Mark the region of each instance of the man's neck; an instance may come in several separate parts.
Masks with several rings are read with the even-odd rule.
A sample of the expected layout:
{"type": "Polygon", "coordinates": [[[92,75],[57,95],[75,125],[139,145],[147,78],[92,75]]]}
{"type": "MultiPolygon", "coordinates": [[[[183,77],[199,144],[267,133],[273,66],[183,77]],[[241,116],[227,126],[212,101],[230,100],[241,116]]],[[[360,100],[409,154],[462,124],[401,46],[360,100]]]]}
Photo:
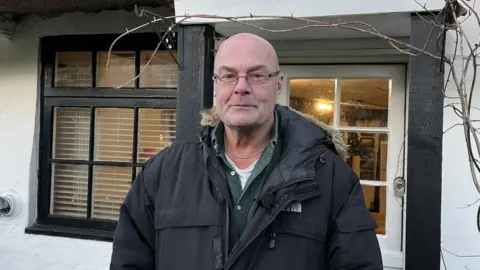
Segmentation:
{"type": "Polygon", "coordinates": [[[266,147],[268,143],[271,138],[272,130],[274,123],[274,118],[272,117],[268,122],[258,127],[245,129],[236,129],[225,126],[225,146],[228,150],[236,155],[243,156],[248,156],[262,151],[266,147]]]}

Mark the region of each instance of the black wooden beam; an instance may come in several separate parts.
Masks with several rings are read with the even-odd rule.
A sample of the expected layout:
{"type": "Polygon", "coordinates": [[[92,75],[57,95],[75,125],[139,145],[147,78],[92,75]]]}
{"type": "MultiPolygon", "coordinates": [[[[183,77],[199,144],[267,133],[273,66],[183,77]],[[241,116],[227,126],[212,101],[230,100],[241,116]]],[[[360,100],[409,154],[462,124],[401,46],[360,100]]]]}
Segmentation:
{"type": "MultiPolygon", "coordinates": [[[[424,54],[417,56],[411,56],[409,62],[410,70],[408,121],[407,192],[405,265],[404,269],[440,269],[441,233],[441,203],[442,171],[443,110],[443,103],[444,71],[442,62],[424,54]]],[[[429,14],[422,14],[422,18],[415,14],[411,15],[411,32],[410,43],[419,48],[423,48],[429,36],[432,36],[427,47],[428,52],[440,56],[444,45],[444,38],[439,38],[440,28],[433,26],[429,21],[436,21],[436,16],[429,14]]]]}
{"type": "Polygon", "coordinates": [[[121,10],[119,9],[133,10],[134,5],[150,7],[155,7],[166,6],[171,7],[173,2],[172,0],[101,0],[103,1],[95,0],[17,0],[2,0],[0,3],[0,12],[11,12],[32,13],[36,13],[63,12],[83,11],[86,12],[97,12],[103,10],[121,10]]]}
{"type": "Polygon", "coordinates": [[[214,39],[215,32],[213,27],[209,25],[186,25],[180,27],[178,43],[179,61],[181,67],[179,71],[177,91],[177,116],[176,121],[177,125],[176,136],[176,141],[188,141],[197,140],[200,121],[200,113],[203,109],[212,107],[213,103],[213,83],[214,39]]]}

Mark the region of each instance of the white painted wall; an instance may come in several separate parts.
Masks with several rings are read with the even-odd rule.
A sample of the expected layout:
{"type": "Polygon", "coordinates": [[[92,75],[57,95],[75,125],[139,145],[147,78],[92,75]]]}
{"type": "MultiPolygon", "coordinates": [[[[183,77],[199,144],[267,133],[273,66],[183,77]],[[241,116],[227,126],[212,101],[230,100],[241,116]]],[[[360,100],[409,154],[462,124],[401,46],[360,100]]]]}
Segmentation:
{"type": "MultiPolygon", "coordinates": [[[[477,211],[480,206],[480,202],[475,203],[472,207],[465,207],[474,202],[480,197],[472,181],[472,177],[468,165],[468,159],[466,151],[466,145],[462,126],[457,126],[444,134],[443,155],[442,234],[442,245],[445,262],[447,269],[467,269],[476,270],[480,269],[480,233],[477,229],[476,222],[477,211]],[[448,252],[453,252],[461,258],[448,252]]],[[[480,28],[475,18],[471,17],[463,25],[464,30],[472,44],[479,42],[478,38],[480,28]]],[[[444,112],[444,130],[462,122],[451,108],[446,108],[444,112]]],[[[455,34],[453,32],[448,34],[446,53],[453,59],[455,34]]],[[[480,107],[480,84],[477,80],[474,92],[473,106],[480,107]]],[[[454,83],[450,83],[447,87],[447,96],[458,97],[454,83]]],[[[455,70],[459,71],[462,65],[460,51],[457,51],[457,58],[455,70]]],[[[480,110],[472,109],[472,119],[480,120],[480,110]]],[[[467,73],[467,85],[471,85],[473,68],[470,68],[467,73]]],[[[446,99],[445,105],[459,100],[446,99]]],[[[476,6],[476,11],[480,13],[480,7],[476,6]]],[[[476,127],[480,129],[480,123],[476,122],[476,127]]],[[[465,50],[464,55],[468,55],[469,51],[465,50]]],[[[476,177],[480,179],[480,174],[476,177]]]]}
{"type": "MultiPolygon", "coordinates": [[[[44,21],[34,17],[18,27],[18,33],[12,41],[0,40],[0,193],[9,190],[14,190],[20,195],[22,202],[22,211],[19,216],[13,219],[0,218],[0,268],[14,270],[90,270],[109,269],[109,263],[111,251],[111,244],[107,242],[79,240],[75,239],[34,235],[28,235],[24,233],[24,228],[35,220],[36,189],[37,185],[35,176],[30,174],[30,165],[35,156],[31,154],[34,146],[34,137],[37,85],[38,37],[49,35],[80,33],[121,33],[127,28],[132,28],[145,22],[131,13],[123,12],[104,12],[94,15],[88,15],[80,13],[71,14],[44,21]]],[[[160,10],[159,13],[172,14],[168,11],[160,10]]]]}

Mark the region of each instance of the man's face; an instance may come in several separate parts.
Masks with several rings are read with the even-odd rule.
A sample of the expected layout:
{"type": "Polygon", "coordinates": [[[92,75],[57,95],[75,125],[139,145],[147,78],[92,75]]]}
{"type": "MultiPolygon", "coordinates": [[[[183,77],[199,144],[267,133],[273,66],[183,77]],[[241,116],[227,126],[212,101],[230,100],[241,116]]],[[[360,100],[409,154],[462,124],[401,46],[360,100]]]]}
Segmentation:
{"type": "Polygon", "coordinates": [[[277,97],[281,89],[283,77],[280,75],[269,77],[270,74],[278,71],[278,62],[276,62],[276,56],[267,43],[257,38],[248,36],[244,37],[233,37],[232,40],[227,40],[228,44],[223,44],[217,53],[214,72],[217,78],[215,84],[217,113],[222,121],[226,126],[237,128],[258,126],[266,122],[273,116],[273,112],[277,97]]]}

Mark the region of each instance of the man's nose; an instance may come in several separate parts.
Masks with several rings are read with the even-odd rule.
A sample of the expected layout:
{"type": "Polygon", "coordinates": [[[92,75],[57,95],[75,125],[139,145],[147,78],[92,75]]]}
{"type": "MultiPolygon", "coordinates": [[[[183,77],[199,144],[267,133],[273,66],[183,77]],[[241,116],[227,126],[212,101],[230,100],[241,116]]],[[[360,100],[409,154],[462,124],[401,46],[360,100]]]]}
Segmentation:
{"type": "Polygon", "coordinates": [[[234,89],[235,94],[237,94],[244,95],[249,93],[250,91],[250,86],[246,78],[247,77],[239,77],[236,85],[234,89]]]}

